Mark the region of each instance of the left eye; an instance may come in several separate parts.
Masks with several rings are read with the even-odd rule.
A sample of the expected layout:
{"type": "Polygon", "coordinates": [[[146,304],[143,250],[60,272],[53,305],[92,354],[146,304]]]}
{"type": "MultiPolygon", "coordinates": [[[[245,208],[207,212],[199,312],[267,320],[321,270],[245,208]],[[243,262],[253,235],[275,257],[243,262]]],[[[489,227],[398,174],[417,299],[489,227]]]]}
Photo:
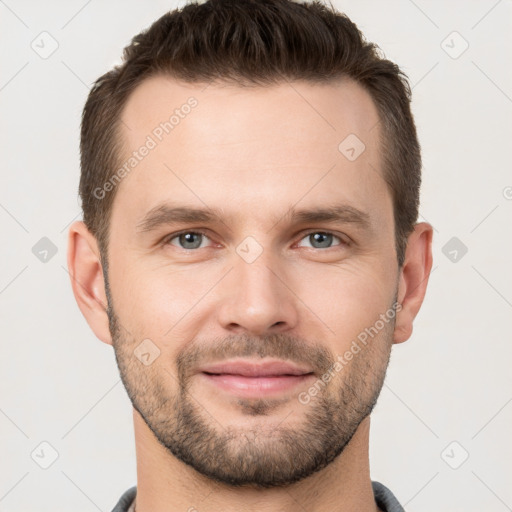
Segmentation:
{"type": "Polygon", "coordinates": [[[312,232],[306,235],[302,240],[307,239],[311,242],[313,248],[318,249],[327,248],[331,247],[333,239],[338,239],[341,243],[336,245],[343,245],[345,242],[339,237],[331,233],[327,232],[318,231],[316,232],[312,232]]]}

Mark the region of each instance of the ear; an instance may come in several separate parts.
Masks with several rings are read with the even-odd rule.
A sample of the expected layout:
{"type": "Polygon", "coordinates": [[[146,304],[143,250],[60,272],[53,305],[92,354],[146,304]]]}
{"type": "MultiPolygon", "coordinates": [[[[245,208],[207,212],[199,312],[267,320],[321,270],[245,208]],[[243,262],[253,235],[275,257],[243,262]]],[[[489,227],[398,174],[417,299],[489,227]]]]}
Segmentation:
{"type": "Polygon", "coordinates": [[[423,222],[415,225],[413,232],[409,235],[404,262],[400,272],[398,291],[398,302],[402,305],[402,309],[398,312],[395,327],[393,343],[400,343],[409,339],[413,330],[413,322],[420,308],[424,298],[432,265],[432,243],[433,229],[430,224],[423,222]]]}
{"type": "Polygon", "coordinates": [[[87,322],[97,337],[102,341],[108,344],[112,344],[107,313],[107,301],[104,284],[104,279],[99,250],[96,239],[82,221],[76,221],[70,226],[68,237],[68,249],[67,260],[73,292],[78,305],[87,322]]]}

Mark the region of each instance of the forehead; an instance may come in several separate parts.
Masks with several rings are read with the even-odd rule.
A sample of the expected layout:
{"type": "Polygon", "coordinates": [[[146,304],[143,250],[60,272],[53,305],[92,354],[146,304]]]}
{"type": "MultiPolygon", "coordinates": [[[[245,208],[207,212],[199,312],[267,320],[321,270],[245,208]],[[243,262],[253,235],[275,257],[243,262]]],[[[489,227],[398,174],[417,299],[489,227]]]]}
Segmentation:
{"type": "MultiPolygon", "coordinates": [[[[287,82],[265,87],[256,86],[244,87],[219,82],[195,84],[181,83],[167,76],[159,75],[145,80],[130,95],[121,115],[123,122],[121,129],[122,136],[131,148],[139,142],[141,133],[148,134],[155,132],[155,138],[159,138],[159,126],[170,121],[173,137],[178,141],[185,135],[183,125],[193,131],[197,138],[192,143],[209,142],[226,144],[260,134],[262,130],[270,133],[278,129],[283,139],[286,134],[278,128],[284,127],[295,137],[310,139],[312,135],[320,136],[328,142],[339,139],[347,130],[351,130],[367,140],[379,131],[373,129],[378,122],[378,114],[372,98],[362,87],[351,80],[344,79],[322,84],[313,84],[302,81],[296,82],[287,82]],[[210,124],[214,117],[218,123],[215,127],[210,124]],[[278,121],[277,127],[271,121],[278,121]]],[[[164,135],[171,134],[164,129],[164,135]]]]}
{"type": "Polygon", "coordinates": [[[304,205],[321,199],[333,203],[340,199],[353,203],[366,204],[368,210],[379,207],[374,203],[386,190],[381,174],[378,112],[369,94],[353,81],[345,80],[320,85],[301,82],[287,82],[267,87],[240,87],[220,83],[200,84],[186,84],[161,75],[146,80],[135,89],[122,112],[121,134],[124,152],[121,159],[126,171],[117,191],[114,209],[125,209],[129,202],[131,211],[141,215],[166,199],[182,198],[184,203],[207,204],[217,207],[231,207],[231,214],[245,207],[261,216],[267,211],[275,217],[285,213],[278,209],[279,203],[287,207],[302,201],[304,205]]]}

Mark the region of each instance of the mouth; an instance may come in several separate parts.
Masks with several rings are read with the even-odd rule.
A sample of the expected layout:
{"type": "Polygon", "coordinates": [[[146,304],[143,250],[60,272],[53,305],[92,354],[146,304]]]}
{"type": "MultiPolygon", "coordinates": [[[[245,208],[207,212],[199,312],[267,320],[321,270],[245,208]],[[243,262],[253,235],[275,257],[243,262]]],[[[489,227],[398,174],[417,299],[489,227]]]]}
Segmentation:
{"type": "Polygon", "coordinates": [[[300,367],[289,362],[276,360],[272,361],[258,362],[246,360],[236,360],[211,365],[201,368],[199,373],[209,383],[229,393],[242,397],[259,397],[278,394],[293,390],[296,386],[312,378],[315,374],[310,368],[300,367]]]}

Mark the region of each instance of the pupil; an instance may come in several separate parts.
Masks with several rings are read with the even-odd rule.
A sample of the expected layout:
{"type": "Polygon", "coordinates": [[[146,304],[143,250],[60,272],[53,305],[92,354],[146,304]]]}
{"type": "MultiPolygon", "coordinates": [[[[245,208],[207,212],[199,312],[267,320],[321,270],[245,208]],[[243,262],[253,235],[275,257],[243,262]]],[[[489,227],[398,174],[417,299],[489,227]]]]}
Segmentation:
{"type": "Polygon", "coordinates": [[[181,234],[182,240],[182,245],[183,245],[187,248],[195,248],[199,247],[200,243],[198,245],[197,243],[197,239],[194,243],[194,237],[198,237],[201,235],[194,233],[187,233],[182,235],[181,234]],[[189,247],[190,243],[193,247],[189,247]]]}
{"type": "Polygon", "coordinates": [[[315,243],[318,243],[323,247],[329,246],[330,238],[332,235],[325,233],[316,233],[312,235],[315,241],[315,243]]]}

